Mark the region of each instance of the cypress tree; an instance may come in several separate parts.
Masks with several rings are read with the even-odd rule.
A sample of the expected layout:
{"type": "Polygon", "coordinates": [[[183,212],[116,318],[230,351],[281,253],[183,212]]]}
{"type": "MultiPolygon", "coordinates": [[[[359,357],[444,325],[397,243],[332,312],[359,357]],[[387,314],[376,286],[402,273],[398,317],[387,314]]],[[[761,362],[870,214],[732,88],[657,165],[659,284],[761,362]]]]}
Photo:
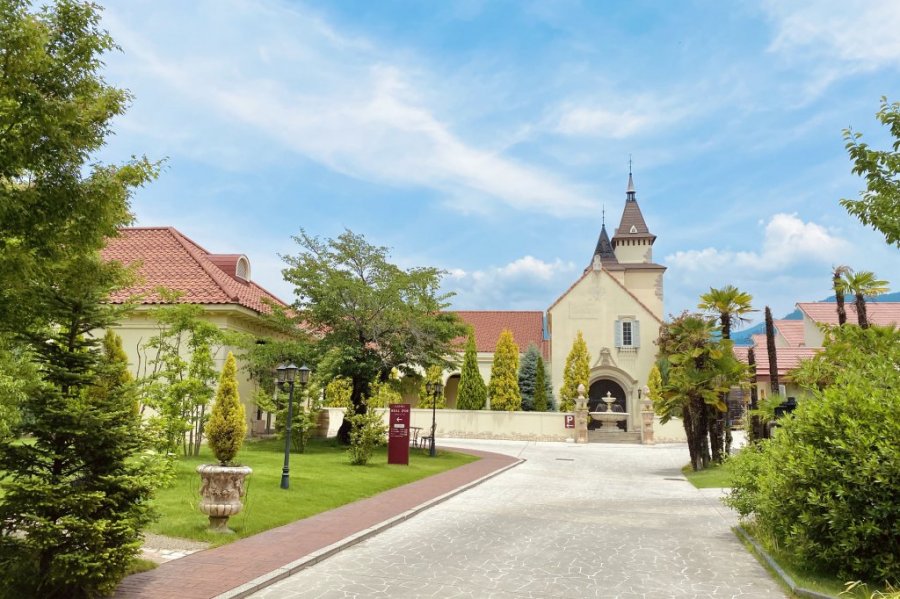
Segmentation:
{"type": "Polygon", "coordinates": [[[522,410],[529,411],[536,409],[534,406],[535,393],[537,388],[537,383],[536,378],[538,370],[538,362],[541,358],[540,351],[535,344],[530,344],[521,361],[518,376],[519,387],[522,399],[522,410]]]}
{"type": "Polygon", "coordinates": [[[466,410],[480,410],[485,408],[487,397],[487,389],[477,364],[477,356],[474,335],[470,332],[467,341],[459,383],[457,399],[457,409],[466,410]]]}
{"type": "Polygon", "coordinates": [[[549,410],[550,405],[548,399],[549,395],[547,387],[548,379],[542,357],[539,355],[537,359],[533,400],[533,407],[534,411],[544,412],[549,410]]]}
{"type": "Polygon", "coordinates": [[[578,394],[577,389],[580,383],[587,388],[589,380],[590,364],[590,356],[581,331],[578,331],[576,338],[566,360],[563,376],[563,384],[560,390],[560,411],[565,412],[572,411],[578,394]]]}
{"type": "Polygon", "coordinates": [[[521,409],[522,401],[518,383],[518,375],[519,351],[510,330],[506,329],[501,333],[496,346],[488,390],[492,410],[516,411],[521,409]]]}
{"type": "Polygon", "coordinates": [[[240,401],[236,376],[237,370],[236,361],[233,354],[229,351],[223,368],[210,418],[206,426],[206,434],[208,442],[217,460],[223,465],[232,462],[242,445],[247,428],[244,408],[240,401]]]}
{"type": "Polygon", "coordinates": [[[657,402],[662,398],[662,379],[660,371],[657,365],[654,365],[651,370],[648,377],[649,398],[655,407],[657,402]]]}

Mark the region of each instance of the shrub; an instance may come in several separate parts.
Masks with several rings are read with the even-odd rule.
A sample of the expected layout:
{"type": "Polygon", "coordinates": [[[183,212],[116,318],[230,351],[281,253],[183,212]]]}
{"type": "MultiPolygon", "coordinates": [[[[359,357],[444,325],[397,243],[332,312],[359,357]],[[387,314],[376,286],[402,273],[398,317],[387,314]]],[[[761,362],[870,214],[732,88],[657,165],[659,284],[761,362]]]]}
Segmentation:
{"type": "Polygon", "coordinates": [[[352,391],[352,384],[349,378],[341,377],[335,377],[326,385],[325,392],[325,406],[332,407],[341,407],[346,408],[349,412],[352,407],[351,399],[352,391]]]}
{"type": "Polygon", "coordinates": [[[474,336],[470,331],[467,342],[461,371],[457,397],[457,409],[466,410],[480,410],[485,408],[487,397],[487,388],[478,368],[476,346],[474,336]]]}
{"type": "Polygon", "coordinates": [[[444,409],[446,406],[446,400],[443,392],[435,397],[427,392],[427,383],[438,383],[442,382],[443,369],[439,366],[432,366],[427,369],[425,378],[421,382],[418,392],[419,396],[417,407],[423,409],[444,409]]]}
{"type": "Polygon", "coordinates": [[[242,445],[246,431],[246,424],[244,408],[240,401],[238,392],[236,375],[237,367],[233,354],[229,352],[222,371],[211,415],[206,427],[206,433],[209,444],[217,460],[223,465],[232,462],[242,445]]]}
{"type": "Polygon", "coordinates": [[[784,549],[815,570],[834,571],[846,579],[895,582],[900,579],[900,411],[897,407],[897,391],[900,387],[900,343],[890,353],[871,357],[862,368],[848,369],[837,375],[834,383],[816,396],[802,401],[792,416],[783,418],[772,439],[761,442],[759,450],[746,450],[734,459],[734,487],[726,501],[744,517],[752,517],[760,528],[784,549]]]}
{"type": "Polygon", "coordinates": [[[569,412],[574,410],[575,400],[578,395],[577,389],[581,383],[588,389],[590,370],[590,356],[581,331],[578,331],[576,338],[566,360],[563,375],[563,382],[560,392],[560,412],[569,412]]]}
{"type": "Polygon", "coordinates": [[[381,415],[373,411],[362,414],[356,414],[344,416],[351,423],[350,445],[347,451],[352,465],[366,465],[377,446],[383,443],[388,428],[384,425],[381,415]]]}
{"type": "Polygon", "coordinates": [[[510,330],[506,329],[501,333],[496,346],[488,390],[491,409],[500,411],[504,410],[509,411],[521,410],[522,402],[518,381],[519,351],[510,330]]]}

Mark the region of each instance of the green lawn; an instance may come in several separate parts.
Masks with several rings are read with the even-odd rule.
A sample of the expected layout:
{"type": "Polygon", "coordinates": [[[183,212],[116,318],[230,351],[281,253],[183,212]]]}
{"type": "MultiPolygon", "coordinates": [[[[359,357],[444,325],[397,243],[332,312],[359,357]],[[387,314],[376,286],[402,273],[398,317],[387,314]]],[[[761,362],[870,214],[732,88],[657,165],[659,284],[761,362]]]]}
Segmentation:
{"type": "Polygon", "coordinates": [[[291,488],[283,491],[279,486],[283,461],[283,443],[276,440],[247,442],[236,460],[254,470],[249,478],[243,511],[229,520],[229,527],[237,533],[230,536],[206,532],[207,517],[198,510],[200,480],[195,466],[214,461],[208,448],[204,447],[200,457],[182,459],[178,462],[176,479],[169,487],[158,491],[155,502],[161,518],[148,529],[152,533],[222,544],[325,511],[473,461],[478,458],[440,450],[436,458],[430,458],[420,450],[410,448],[410,466],[387,465],[386,447],[378,449],[367,466],[350,466],[344,448],[329,440],[312,441],[304,454],[291,454],[291,488]]]}
{"type": "Polygon", "coordinates": [[[689,464],[683,467],[682,472],[691,483],[697,488],[718,488],[731,486],[731,470],[730,463],[726,461],[723,465],[716,465],[698,472],[694,472],[689,464]]]}

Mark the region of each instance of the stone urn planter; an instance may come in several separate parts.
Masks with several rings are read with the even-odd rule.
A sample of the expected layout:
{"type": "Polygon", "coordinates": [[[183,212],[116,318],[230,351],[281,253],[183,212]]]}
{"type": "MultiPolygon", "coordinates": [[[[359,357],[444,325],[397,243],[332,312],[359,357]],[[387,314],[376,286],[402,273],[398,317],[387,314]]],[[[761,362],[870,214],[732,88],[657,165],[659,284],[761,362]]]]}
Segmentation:
{"type": "Polygon", "coordinates": [[[243,508],[242,499],[246,492],[245,480],[252,472],[251,468],[244,466],[225,466],[210,464],[197,466],[197,471],[201,478],[201,486],[200,490],[201,500],[199,506],[201,512],[208,515],[210,525],[209,530],[213,532],[232,533],[227,524],[229,517],[238,514],[243,508]]]}

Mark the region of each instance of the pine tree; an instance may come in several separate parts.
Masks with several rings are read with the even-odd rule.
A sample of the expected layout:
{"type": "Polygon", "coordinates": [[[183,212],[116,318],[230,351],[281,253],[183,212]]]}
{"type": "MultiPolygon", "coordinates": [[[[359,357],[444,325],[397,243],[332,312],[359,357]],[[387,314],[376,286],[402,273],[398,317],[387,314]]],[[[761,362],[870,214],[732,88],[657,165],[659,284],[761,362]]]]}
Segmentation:
{"type": "Polygon", "coordinates": [[[573,411],[578,392],[578,385],[583,384],[587,389],[590,375],[590,356],[581,331],[578,331],[576,338],[566,360],[563,376],[563,384],[560,390],[560,411],[564,412],[573,411]]]}
{"type": "Polygon", "coordinates": [[[226,465],[233,461],[243,442],[247,428],[244,408],[240,400],[238,392],[236,359],[229,351],[223,368],[210,418],[206,426],[206,434],[208,442],[216,458],[222,465],[226,465]]]}
{"type": "Polygon", "coordinates": [[[437,409],[444,409],[446,404],[445,396],[443,392],[437,396],[436,401],[434,396],[429,394],[426,387],[427,382],[438,383],[442,382],[443,369],[439,366],[432,366],[427,369],[426,374],[419,388],[419,398],[417,408],[430,409],[434,407],[437,409]]]}
{"type": "Polygon", "coordinates": [[[548,400],[550,393],[548,390],[548,378],[546,375],[546,369],[542,357],[538,356],[536,367],[534,392],[533,401],[533,407],[534,411],[544,412],[549,410],[551,406],[548,400]]]}
{"type": "Polygon", "coordinates": [[[485,408],[487,397],[487,389],[477,364],[477,356],[474,335],[470,332],[467,340],[458,389],[457,402],[457,409],[466,410],[480,410],[485,408]]]}
{"type": "Polygon", "coordinates": [[[538,370],[538,362],[541,358],[540,351],[535,344],[530,344],[521,361],[518,376],[519,386],[522,398],[522,409],[526,411],[534,410],[534,401],[537,384],[536,378],[538,370]]]}
{"type": "Polygon", "coordinates": [[[488,390],[492,410],[518,411],[522,408],[522,400],[518,383],[519,350],[509,329],[505,329],[501,333],[496,346],[488,390]]]}

